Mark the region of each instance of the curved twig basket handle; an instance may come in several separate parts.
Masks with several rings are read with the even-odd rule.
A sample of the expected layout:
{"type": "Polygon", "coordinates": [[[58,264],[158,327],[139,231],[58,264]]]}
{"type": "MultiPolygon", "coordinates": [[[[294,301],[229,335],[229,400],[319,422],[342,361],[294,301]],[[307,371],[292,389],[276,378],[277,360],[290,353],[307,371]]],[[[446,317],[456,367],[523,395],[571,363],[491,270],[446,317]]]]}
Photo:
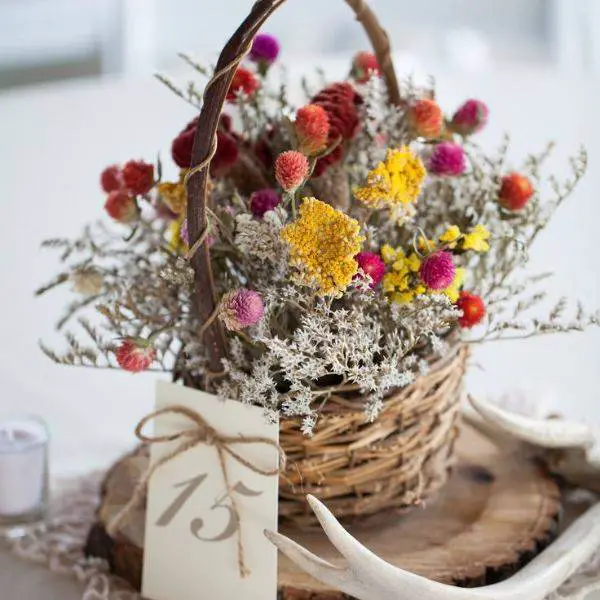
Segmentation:
{"type": "MultiPolygon", "coordinates": [[[[220,116],[233,76],[238,65],[250,49],[254,37],[266,20],[286,0],[258,0],[247,17],[226,44],[218,60],[215,73],[205,89],[204,100],[195,136],[190,175],[187,181],[187,194],[188,200],[187,215],[190,247],[195,249],[207,226],[206,209],[208,194],[208,173],[210,162],[216,150],[216,134],[220,116]]],[[[401,100],[397,81],[390,55],[390,45],[387,35],[364,0],[345,0],[355,13],[358,21],[363,25],[376,53],[388,91],[391,102],[399,104],[401,100]]],[[[196,297],[200,318],[206,322],[212,317],[217,304],[208,245],[205,240],[192,255],[192,263],[195,273],[196,297]]],[[[222,371],[221,359],[227,354],[226,340],[219,320],[214,320],[205,328],[204,335],[209,361],[209,368],[214,374],[222,371]]]]}

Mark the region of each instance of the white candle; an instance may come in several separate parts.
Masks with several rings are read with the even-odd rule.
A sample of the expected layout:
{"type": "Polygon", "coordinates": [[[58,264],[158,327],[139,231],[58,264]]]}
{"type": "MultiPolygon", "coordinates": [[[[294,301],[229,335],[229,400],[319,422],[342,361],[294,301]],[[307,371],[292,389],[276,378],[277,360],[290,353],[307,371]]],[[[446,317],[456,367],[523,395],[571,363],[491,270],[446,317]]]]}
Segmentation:
{"type": "Polygon", "coordinates": [[[45,509],[47,488],[47,458],[48,436],[46,428],[42,422],[32,417],[24,417],[0,421],[0,521],[10,522],[27,521],[42,517],[45,509]]]}

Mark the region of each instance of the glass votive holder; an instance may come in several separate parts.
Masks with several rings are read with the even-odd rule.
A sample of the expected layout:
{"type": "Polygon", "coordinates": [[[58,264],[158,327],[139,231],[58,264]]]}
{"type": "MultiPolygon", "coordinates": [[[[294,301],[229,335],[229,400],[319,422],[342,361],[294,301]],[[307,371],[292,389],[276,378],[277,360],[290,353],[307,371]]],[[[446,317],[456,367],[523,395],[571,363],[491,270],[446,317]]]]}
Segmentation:
{"type": "Polygon", "coordinates": [[[49,436],[47,427],[42,419],[32,416],[0,417],[0,527],[10,535],[13,531],[17,536],[20,527],[39,522],[44,520],[48,502],[48,458],[49,436]]]}

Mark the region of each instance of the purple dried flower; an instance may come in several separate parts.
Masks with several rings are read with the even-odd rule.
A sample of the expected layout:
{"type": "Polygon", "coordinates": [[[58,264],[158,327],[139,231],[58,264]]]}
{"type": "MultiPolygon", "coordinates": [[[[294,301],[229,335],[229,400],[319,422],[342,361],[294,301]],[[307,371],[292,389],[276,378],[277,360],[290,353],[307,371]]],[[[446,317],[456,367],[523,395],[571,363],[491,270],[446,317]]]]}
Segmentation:
{"type": "Polygon", "coordinates": [[[224,295],[221,301],[219,311],[219,317],[224,323],[227,329],[234,331],[242,329],[249,326],[254,325],[260,321],[264,313],[264,305],[261,296],[255,291],[244,288],[240,288],[224,295]]]}
{"type": "Polygon", "coordinates": [[[189,245],[189,237],[188,224],[187,219],[184,219],[182,223],[181,223],[179,235],[181,240],[184,244],[189,245]]]}
{"type": "Polygon", "coordinates": [[[265,213],[277,207],[281,201],[281,196],[273,189],[268,188],[256,191],[250,196],[250,210],[255,217],[262,218],[265,213]]]}
{"type": "Polygon", "coordinates": [[[486,104],[479,100],[473,99],[469,99],[457,110],[453,116],[451,123],[451,129],[462,136],[470,135],[479,131],[486,125],[488,118],[489,110],[486,104]]]}
{"type": "Polygon", "coordinates": [[[454,176],[461,175],[466,170],[466,160],[464,151],[461,145],[450,142],[444,142],[435,146],[429,160],[428,167],[429,172],[435,175],[442,176],[454,176]]]}
{"type": "Polygon", "coordinates": [[[445,289],[451,285],[456,275],[456,268],[451,253],[444,251],[438,251],[428,256],[423,260],[419,271],[419,275],[424,284],[430,289],[435,290],[440,290],[445,289]]]}
{"type": "Polygon", "coordinates": [[[250,60],[266,67],[268,67],[276,61],[280,51],[280,46],[278,40],[273,36],[269,34],[258,34],[254,39],[249,56],[250,60]]]}

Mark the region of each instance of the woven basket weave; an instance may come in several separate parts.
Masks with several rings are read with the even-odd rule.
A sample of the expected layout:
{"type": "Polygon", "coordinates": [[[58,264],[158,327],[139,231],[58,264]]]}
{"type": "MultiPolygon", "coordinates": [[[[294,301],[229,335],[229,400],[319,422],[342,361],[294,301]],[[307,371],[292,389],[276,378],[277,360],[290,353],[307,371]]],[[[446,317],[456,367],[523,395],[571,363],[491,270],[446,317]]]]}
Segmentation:
{"type": "MultiPolygon", "coordinates": [[[[381,416],[373,423],[366,423],[361,398],[332,397],[319,421],[317,433],[311,439],[303,435],[298,422],[283,422],[281,426],[281,443],[289,458],[289,467],[280,477],[280,514],[282,520],[304,526],[315,523],[304,496],[309,493],[327,501],[328,506],[341,519],[368,515],[387,509],[405,509],[428,497],[445,482],[450,468],[467,350],[458,343],[446,359],[432,365],[429,374],[387,398],[381,416]]],[[[207,227],[207,213],[209,202],[209,165],[216,149],[216,135],[222,108],[236,68],[251,46],[253,38],[271,15],[284,4],[286,0],[256,0],[247,16],[224,47],[217,62],[215,74],[207,86],[195,136],[191,169],[187,182],[187,218],[190,247],[198,246],[191,259],[195,274],[197,308],[200,319],[211,324],[202,332],[208,355],[208,372],[217,377],[222,369],[222,359],[227,353],[227,340],[219,319],[210,320],[216,309],[217,296],[214,286],[209,246],[203,233],[207,227]]],[[[378,60],[391,104],[403,105],[391,56],[388,36],[364,0],[345,0],[365,30],[378,60]]]]}
{"type": "Polygon", "coordinates": [[[359,402],[332,397],[313,437],[307,438],[300,430],[301,422],[285,421],[281,423],[280,441],[289,458],[289,467],[280,478],[280,497],[279,512],[281,521],[303,527],[316,525],[316,520],[305,499],[308,493],[326,501],[327,506],[338,518],[347,521],[389,509],[405,510],[430,497],[446,482],[453,462],[453,451],[462,391],[462,383],[468,356],[467,346],[457,344],[448,356],[432,365],[429,373],[386,399],[381,414],[374,423],[365,422],[365,414],[359,402]]]}

